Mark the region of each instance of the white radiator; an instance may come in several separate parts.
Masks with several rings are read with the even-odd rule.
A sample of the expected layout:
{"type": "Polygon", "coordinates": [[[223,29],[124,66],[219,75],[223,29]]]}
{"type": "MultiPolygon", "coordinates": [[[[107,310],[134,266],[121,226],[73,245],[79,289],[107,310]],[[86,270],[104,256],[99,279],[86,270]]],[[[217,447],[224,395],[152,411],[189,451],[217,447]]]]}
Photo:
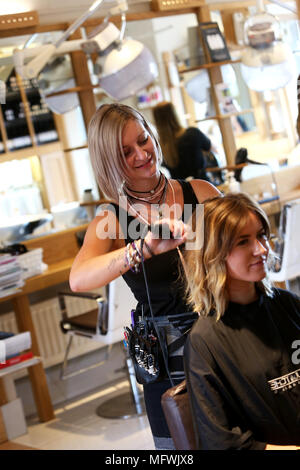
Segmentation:
{"type": "MultiPolygon", "coordinates": [[[[52,366],[61,363],[64,357],[66,346],[68,340],[67,335],[62,333],[60,326],[61,315],[58,300],[56,297],[30,306],[34,324],[36,331],[41,356],[45,367],[52,366]]],[[[97,349],[103,346],[101,343],[82,337],[75,335],[69,356],[69,358],[75,357],[97,349]]],[[[73,315],[77,315],[95,307],[95,302],[85,299],[66,297],[66,304],[69,312],[73,315]]],[[[6,331],[18,333],[17,325],[14,312],[13,311],[0,316],[0,331],[6,331]]]]}

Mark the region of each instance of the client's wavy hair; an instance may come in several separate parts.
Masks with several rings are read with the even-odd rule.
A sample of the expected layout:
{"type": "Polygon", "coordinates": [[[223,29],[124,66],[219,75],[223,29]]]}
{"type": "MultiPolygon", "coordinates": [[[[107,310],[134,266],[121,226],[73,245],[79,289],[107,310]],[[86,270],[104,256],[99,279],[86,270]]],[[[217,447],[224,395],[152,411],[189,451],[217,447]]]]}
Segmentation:
{"type": "MultiPolygon", "coordinates": [[[[217,321],[225,312],[228,302],[228,294],[226,288],[227,271],[226,266],[226,257],[231,251],[241,231],[247,223],[250,212],[254,213],[262,223],[266,236],[270,238],[270,226],[267,216],[258,204],[246,194],[240,193],[236,194],[228,194],[223,197],[215,197],[204,202],[204,218],[197,218],[193,227],[197,237],[203,236],[202,248],[198,250],[186,250],[185,255],[186,293],[188,302],[194,306],[194,310],[205,316],[214,312],[217,321]]],[[[270,296],[272,295],[271,284],[267,277],[257,283],[257,287],[263,292],[270,296]]],[[[270,258],[274,253],[270,252],[270,258]]]]}

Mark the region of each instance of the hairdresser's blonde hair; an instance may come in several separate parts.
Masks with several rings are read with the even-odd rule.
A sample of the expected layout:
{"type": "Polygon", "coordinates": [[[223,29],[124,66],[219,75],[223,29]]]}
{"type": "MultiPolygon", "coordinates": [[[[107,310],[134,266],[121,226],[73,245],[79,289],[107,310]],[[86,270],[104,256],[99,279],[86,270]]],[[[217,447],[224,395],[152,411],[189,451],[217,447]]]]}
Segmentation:
{"type": "Polygon", "coordinates": [[[95,176],[100,189],[108,199],[118,201],[118,197],[123,186],[124,181],[130,182],[126,180],[126,172],[127,164],[122,145],[122,132],[129,120],[134,120],[140,123],[146,129],[153,141],[157,155],[158,161],[162,161],[161,149],[157,138],[155,129],[152,126],[137,110],[129,106],[117,103],[101,105],[90,121],[88,133],[88,144],[91,161],[95,176]]]}
{"type": "MultiPolygon", "coordinates": [[[[270,238],[270,226],[267,216],[257,203],[246,194],[240,193],[236,194],[228,194],[223,197],[217,197],[207,200],[204,204],[204,219],[195,221],[196,236],[203,235],[203,244],[201,250],[187,250],[185,254],[187,299],[194,307],[194,311],[206,316],[214,312],[217,321],[224,313],[228,304],[228,294],[226,288],[227,273],[226,264],[226,258],[231,251],[241,231],[248,221],[250,211],[254,213],[262,223],[266,236],[270,238]]],[[[260,290],[268,295],[272,295],[271,284],[267,277],[256,284],[260,290]]]]}

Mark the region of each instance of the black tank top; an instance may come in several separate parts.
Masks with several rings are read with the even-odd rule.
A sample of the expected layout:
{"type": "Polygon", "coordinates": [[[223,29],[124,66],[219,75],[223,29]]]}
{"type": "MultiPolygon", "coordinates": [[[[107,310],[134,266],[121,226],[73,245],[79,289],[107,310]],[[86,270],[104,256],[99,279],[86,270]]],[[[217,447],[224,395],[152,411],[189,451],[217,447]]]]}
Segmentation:
{"type": "MultiPolygon", "coordinates": [[[[193,310],[187,305],[184,299],[184,291],[182,283],[180,280],[181,262],[177,249],[155,256],[145,261],[145,267],[153,313],[155,316],[179,314],[193,310]]],[[[133,293],[138,303],[136,308],[138,312],[142,312],[142,306],[144,315],[150,315],[144,277],[142,270],[136,273],[129,270],[122,276],[128,285],[133,293]]],[[[129,243],[135,240],[127,235],[128,231],[128,225],[133,221],[137,221],[136,229],[137,233],[142,233],[144,225],[132,216],[127,213],[124,209],[114,204],[116,211],[116,215],[125,234],[125,244],[129,243]],[[124,225],[127,220],[127,226],[124,225]]],[[[187,220],[185,211],[188,204],[193,211],[199,203],[191,185],[187,182],[183,180],[178,180],[182,187],[184,203],[184,209],[182,215],[182,220],[187,220]]],[[[184,250],[183,244],[179,249],[184,250]]],[[[147,230],[143,231],[146,235],[147,230]]],[[[135,239],[140,238],[138,235],[135,239]]]]}

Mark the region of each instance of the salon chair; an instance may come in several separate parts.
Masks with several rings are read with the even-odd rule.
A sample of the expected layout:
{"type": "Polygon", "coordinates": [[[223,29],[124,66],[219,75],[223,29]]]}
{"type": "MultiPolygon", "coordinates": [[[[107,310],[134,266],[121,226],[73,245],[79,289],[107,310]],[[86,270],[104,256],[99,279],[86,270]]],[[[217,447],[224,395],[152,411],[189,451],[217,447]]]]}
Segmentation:
{"type": "Polygon", "coordinates": [[[196,441],[194,432],[192,416],[186,384],[186,379],[179,384],[169,389],[162,395],[161,402],[162,407],[176,450],[197,450],[196,441]]]}
{"type": "MultiPolygon", "coordinates": [[[[71,373],[67,372],[68,364],[68,357],[74,336],[77,335],[99,342],[103,345],[108,347],[107,361],[109,358],[109,352],[114,344],[123,341],[124,337],[124,327],[130,323],[130,312],[135,306],[136,302],[129,288],[122,278],[118,278],[105,286],[105,295],[89,292],[59,292],[58,297],[62,318],[60,325],[63,333],[69,336],[69,340],[67,346],[61,372],[61,379],[65,380],[75,375],[81,374],[89,369],[100,366],[104,361],[99,362],[71,373]],[[89,299],[94,305],[90,311],[77,315],[72,315],[70,305],[72,304],[66,300],[70,297],[81,299],[89,299]]],[[[144,414],[144,403],[139,390],[135,377],[133,364],[124,346],[125,361],[125,365],[130,387],[130,393],[126,393],[111,399],[105,402],[97,408],[97,415],[107,418],[126,418],[133,416],[144,414]]]]}
{"type": "Polygon", "coordinates": [[[299,242],[300,224],[300,198],[289,202],[284,205],[281,212],[278,234],[278,238],[274,240],[274,250],[278,258],[270,269],[269,276],[272,282],[285,282],[287,289],[294,291],[299,295],[299,291],[296,292],[295,287],[299,280],[297,279],[300,275],[300,246],[299,242]]]}

